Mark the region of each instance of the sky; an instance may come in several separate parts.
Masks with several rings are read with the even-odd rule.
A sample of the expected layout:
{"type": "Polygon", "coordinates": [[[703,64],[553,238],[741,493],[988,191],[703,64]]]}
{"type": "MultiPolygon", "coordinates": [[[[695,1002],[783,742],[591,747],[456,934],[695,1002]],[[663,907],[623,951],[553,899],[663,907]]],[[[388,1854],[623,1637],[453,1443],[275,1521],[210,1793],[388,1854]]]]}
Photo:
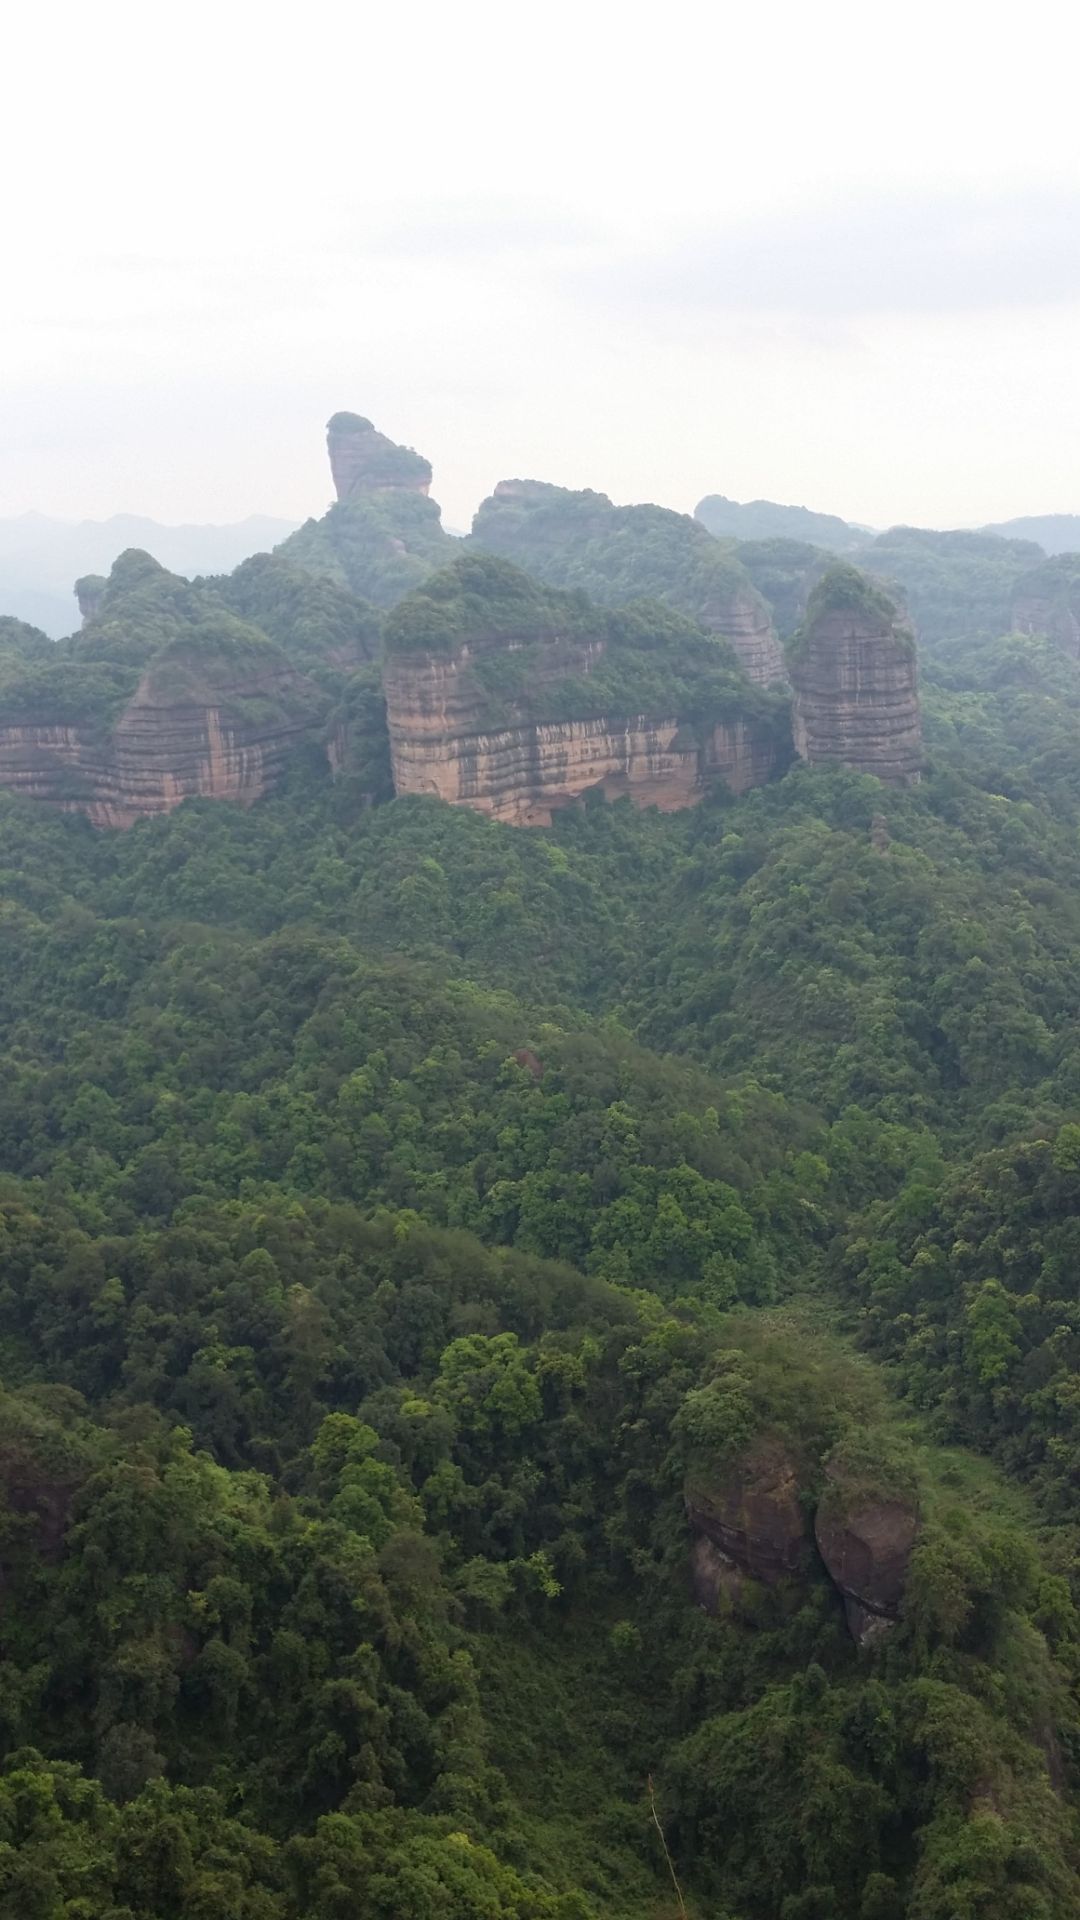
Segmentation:
{"type": "Polygon", "coordinates": [[[815,6],[631,5],[606,1],[394,6],[188,0],[181,6],[59,0],[5,20],[0,319],[0,516],[34,510],[73,519],[136,511],[167,521],[320,514],[330,500],[323,427],[333,410],[352,409],[431,458],[446,523],[461,529],[500,477],[534,477],[690,510],[704,492],[805,504],[871,524],[971,525],[1026,513],[1080,510],[1080,153],[1074,104],[1078,31],[1061,0],[1006,12],[955,0],[888,8],[826,0],[815,6]]]}

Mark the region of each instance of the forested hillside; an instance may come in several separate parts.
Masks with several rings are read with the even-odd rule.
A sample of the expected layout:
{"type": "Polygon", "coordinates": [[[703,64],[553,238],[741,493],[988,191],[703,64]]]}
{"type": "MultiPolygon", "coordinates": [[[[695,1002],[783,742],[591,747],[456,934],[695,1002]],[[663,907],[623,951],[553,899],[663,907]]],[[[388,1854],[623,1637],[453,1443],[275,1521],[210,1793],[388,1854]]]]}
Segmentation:
{"type": "Polygon", "coordinates": [[[77,725],[107,728],[155,670],[190,661],[193,627],[217,665],[269,655],[308,729],[250,807],[196,795],[116,832],[46,798],[0,792],[0,1916],[5,1920],[999,1920],[1066,1920],[1080,1910],[1080,1312],[1073,1261],[1080,1168],[1080,664],[1038,631],[1011,634],[994,609],[1020,542],[965,549],[987,592],[935,601],[936,557],[924,546],[904,585],[934,634],[919,663],[925,742],[920,784],[890,786],[852,766],[781,763],[748,793],[717,779],[670,813],[591,790],[530,830],[419,794],[392,797],[380,674],[389,659],[478,651],[491,724],[533,700],[542,726],[564,711],[536,664],[546,639],[609,650],[572,695],[587,717],[671,701],[704,725],[717,701],[776,721],[790,696],[756,690],[686,598],[712,576],[772,605],[793,675],[840,588],[895,617],[876,586],[818,585],[815,549],[767,539],[736,561],[700,527],[556,490],[504,496],[496,539],[539,555],[533,581],[474,545],[437,577],[388,527],[432,527],[423,460],[337,415],[339,505],[273,556],[193,586],[129,560],[63,651],[14,622],[1,629],[0,732],[59,689],[77,725]],[[397,609],[386,619],[355,598],[360,556],[397,609]],[[620,581],[665,603],[620,610],[620,581]]]}

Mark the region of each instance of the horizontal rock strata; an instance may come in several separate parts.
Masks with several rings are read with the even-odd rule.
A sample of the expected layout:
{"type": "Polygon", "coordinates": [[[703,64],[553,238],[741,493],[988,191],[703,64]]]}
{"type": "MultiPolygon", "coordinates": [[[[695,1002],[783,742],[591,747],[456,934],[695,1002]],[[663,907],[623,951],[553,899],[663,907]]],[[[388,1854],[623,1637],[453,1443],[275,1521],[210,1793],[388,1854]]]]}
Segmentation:
{"type": "Polygon", "coordinates": [[[914,646],[909,632],[887,617],[839,608],[809,619],[790,670],[794,689],[793,732],[796,752],[812,766],[834,764],[872,774],[889,784],[904,785],[918,782],[921,764],[921,725],[914,646]]]}
{"type": "Polygon", "coordinates": [[[698,617],[703,628],[730,643],[744,672],[753,684],[766,687],[787,681],[787,669],[783,646],[778,637],[767,605],[757,591],[735,592],[721,604],[706,601],[698,617]]]}
{"type": "MultiPolygon", "coordinates": [[[[307,721],[277,718],[257,724],[236,717],[232,698],[251,695],[255,688],[215,688],[213,701],[164,703],[155,698],[152,675],[147,677],[109,735],[97,736],[70,725],[28,722],[0,727],[0,786],[67,811],[82,811],[99,827],[128,827],[138,819],[170,811],[188,797],[199,795],[248,805],[275,786],[289,752],[307,729],[307,721]]],[[[260,686],[259,693],[279,693],[281,676],[275,676],[273,688],[260,686]]]]}
{"type": "MultiPolygon", "coordinates": [[[[612,799],[627,795],[635,805],[671,811],[694,805],[714,782],[723,781],[736,793],[767,781],[778,765],[779,751],[774,727],[747,718],[691,730],[673,716],[654,717],[644,715],[522,722],[501,727],[477,725],[475,695],[469,684],[470,649],[450,658],[393,659],[387,663],[385,682],[394,789],[397,794],[428,794],[517,826],[548,826],[555,812],[590,791],[599,790],[612,799]]],[[[587,672],[589,649],[566,649],[555,643],[551,649],[551,677],[587,672]]]]}

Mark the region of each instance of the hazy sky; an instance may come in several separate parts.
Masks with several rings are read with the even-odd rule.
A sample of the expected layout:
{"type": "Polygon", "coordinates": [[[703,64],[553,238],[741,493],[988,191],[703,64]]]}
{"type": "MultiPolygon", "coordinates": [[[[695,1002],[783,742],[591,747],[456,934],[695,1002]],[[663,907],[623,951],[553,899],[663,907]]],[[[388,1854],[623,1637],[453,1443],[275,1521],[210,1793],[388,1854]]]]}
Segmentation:
{"type": "Polygon", "coordinates": [[[321,512],[330,497],[322,428],[333,409],[352,408],[430,456],[447,521],[462,527],[498,477],[523,474],[690,509],[704,491],[800,502],[868,521],[958,524],[1080,505],[1080,151],[1075,104],[1077,35],[1062,0],[1005,11],[951,0],[893,8],[856,4],[631,6],[600,1],[399,6],[185,0],[184,6],[64,1],[5,19],[0,330],[0,515],[34,509],[78,518],[129,509],[169,520],[321,512]]]}

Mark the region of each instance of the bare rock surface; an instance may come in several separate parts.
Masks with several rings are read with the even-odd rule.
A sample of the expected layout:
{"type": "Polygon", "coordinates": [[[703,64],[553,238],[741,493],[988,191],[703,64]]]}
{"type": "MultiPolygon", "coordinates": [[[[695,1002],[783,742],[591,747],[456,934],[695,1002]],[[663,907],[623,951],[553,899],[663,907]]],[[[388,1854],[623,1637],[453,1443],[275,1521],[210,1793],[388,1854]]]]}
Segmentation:
{"type": "Polygon", "coordinates": [[[815,1539],[826,1569],[844,1599],[845,1611],[853,1636],[861,1644],[878,1637],[899,1618],[912,1553],[918,1533],[918,1512],[914,1499],[894,1492],[876,1495],[848,1479],[841,1464],[828,1467],[828,1485],[815,1517],[815,1539]]]}
{"type": "Polygon", "coordinates": [[[691,1532],[711,1542],[736,1568],[770,1585],[803,1570],[808,1560],[809,1528],[806,1512],[800,1499],[797,1470],[791,1457],[781,1442],[765,1436],[706,1482],[698,1478],[686,1490],[686,1505],[691,1532]]]}
{"type": "Polygon", "coordinates": [[[371,421],[357,414],[340,412],[332,416],[327,428],[327,446],[337,498],[341,502],[379,491],[402,491],[428,495],[432,477],[431,463],[412,449],[399,445],[377,430],[371,421]]]}
{"type": "Polygon", "coordinates": [[[803,625],[789,649],[789,669],[794,692],[793,733],[797,753],[812,766],[835,764],[874,775],[888,784],[909,785],[919,780],[922,754],[916,656],[913,635],[886,595],[850,567],[830,568],[811,595],[803,625]]]}
{"type": "MultiPolygon", "coordinates": [[[[774,726],[751,717],[691,730],[674,714],[530,720],[493,728],[484,717],[472,670],[491,642],[466,643],[450,656],[422,655],[387,659],[384,678],[395,793],[426,793],[521,827],[549,825],[555,812],[593,790],[668,812],[694,805],[717,780],[738,794],[769,779],[782,760],[774,726]]],[[[546,650],[544,671],[552,686],[588,675],[603,650],[597,643],[553,642],[546,650]]],[[[533,696],[542,690],[534,677],[533,696]]]]}

